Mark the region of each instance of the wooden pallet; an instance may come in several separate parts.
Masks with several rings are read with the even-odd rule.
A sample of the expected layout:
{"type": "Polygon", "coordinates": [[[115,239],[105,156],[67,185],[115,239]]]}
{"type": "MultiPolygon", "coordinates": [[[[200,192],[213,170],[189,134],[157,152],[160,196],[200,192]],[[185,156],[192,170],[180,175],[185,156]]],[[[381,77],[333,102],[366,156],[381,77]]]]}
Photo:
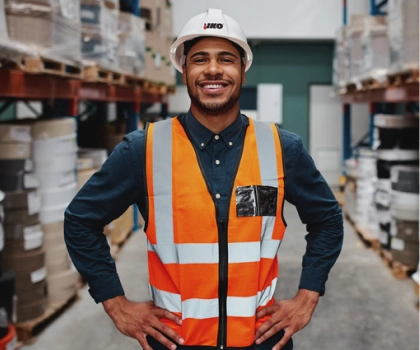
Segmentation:
{"type": "Polygon", "coordinates": [[[388,85],[385,83],[379,82],[379,81],[373,78],[365,78],[367,79],[361,80],[362,90],[364,91],[369,90],[380,89],[385,87],[388,85]]]}
{"type": "Polygon", "coordinates": [[[113,70],[97,65],[88,65],[83,68],[83,80],[89,82],[101,82],[109,84],[125,85],[125,77],[123,73],[113,70]]]}
{"type": "Polygon", "coordinates": [[[77,291],[74,295],[67,300],[61,303],[57,303],[49,305],[46,309],[43,315],[35,319],[15,324],[18,340],[24,343],[32,343],[36,340],[35,337],[60,315],[71,305],[78,299],[78,294],[77,291]]]}
{"type": "Polygon", "coordinates": [[[75,64],[57,59],[48,58],[44,57],[32,56],[24,56],[19,63],[15,62],[7,62],[2,65],[5,67],[9,67],[14,68],[33,74],[44,74],[80,79],[83,73],[82,68],[75,64]]]}
{"type": "Polygon", "coordinates": [[[399,86],[408,84],[419,83],[419,70],[418,68],[416,69],[409,69],[405,71],[392,73],[389,73],[387,77],[387,82],[389,86],[399,86]]]}
{"type": "Polygon", "coordinates": [[[125,85],[133,87],[137,86],[143,88],[146,81],[144,78],[134,75],[130,74],[126,74],[123,76],[124,84],[125,85]]]}
{"type": "Polygon", "coordinates": [[[362,241],[368,248],[372,248],[373,250],[378,251],[380,250],[380,244],[378,238],[373,235],[367,228],[358,226],[359,225],[355,225],[355,231],[362,241]]]}
{"type": "Polygon", "coordinates": [[[417,269],[417,267],[409,266],[393,260],[391,252],[380,248],[379,253],[381,258],[385,266],[386,266],[391,269],[391,272],[393,276],[397,279],[405,279],[412,275],[417,269]]]}

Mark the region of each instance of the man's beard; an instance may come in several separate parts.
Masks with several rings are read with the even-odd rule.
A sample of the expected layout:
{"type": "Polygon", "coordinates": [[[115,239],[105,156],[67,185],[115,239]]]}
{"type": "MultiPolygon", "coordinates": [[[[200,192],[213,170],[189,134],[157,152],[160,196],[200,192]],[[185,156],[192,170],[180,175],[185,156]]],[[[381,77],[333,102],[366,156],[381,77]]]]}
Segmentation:
{"type": "MultiPolygon", "coordinates": [[[[220,102],[208,102],[204,103],[200,98],[198,92],[194,95],[190,88],[188,84],[187,88],[189,96],[191,100],[192,105],[193,105],[200,111],[206,114],[210,114],[215,116],[219,115],[223,115],[225,113],[229,112],[236,104],[239,99],[241,92],[243,86],[239,85],[239,88],[232,93],[228,99],[228,100],[220,102]]],[[[216,99],[219,96],[215,96],[216,99]]]]}

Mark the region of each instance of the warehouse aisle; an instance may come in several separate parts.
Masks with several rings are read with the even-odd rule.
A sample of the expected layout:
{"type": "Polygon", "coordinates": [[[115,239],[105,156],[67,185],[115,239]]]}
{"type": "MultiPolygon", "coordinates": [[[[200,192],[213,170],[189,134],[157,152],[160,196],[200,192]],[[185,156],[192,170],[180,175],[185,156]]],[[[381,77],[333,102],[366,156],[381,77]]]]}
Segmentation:
{"type": "MultiPolygon", "coordinates": [[[[417,350],[419,346],[418,339],[418,311],[414,305],[414,294],[411,280],[398,281],[394,279],[375,253],[366,249],[357,239],[351,226],[345,222],[345,241],[343,251],[330,276],[326,295],[322,298],[310,324],[294,337],[296,350],[417,350]]],[[[47,349],[62,350],[102,350],[139,349],[138,342],[125,337],[117,331],[101,306],[95,304],[85,287],[80,293],[80,299],[43,332],[33,345],[23,346],[23,350],[43,350],[47,349]]],[[[280,251],[280,279],[276,296],[280,298],[290,298],[296,293],[300,271],[301,258],[305,246],[304,235],[305,231],[293,207],[286,205],[285,214],[288,225],[286,236],[280,251]]],[[[118,256],[117,267],[128,298],[138,301],[148,300],[146,261],[146,248],[144,234],[137,232],[128,241],[118,256]]]]}

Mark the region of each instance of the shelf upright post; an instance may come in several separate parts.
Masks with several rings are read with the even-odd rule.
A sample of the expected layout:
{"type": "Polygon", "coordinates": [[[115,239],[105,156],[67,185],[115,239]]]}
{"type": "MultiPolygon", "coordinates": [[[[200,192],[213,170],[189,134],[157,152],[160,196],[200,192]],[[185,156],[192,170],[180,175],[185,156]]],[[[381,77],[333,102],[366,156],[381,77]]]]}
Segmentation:
{"type": "Polygon", "coordinates": [[[369,130],[369,146],[371,150],[373,148],[374,140],[374,120],[376,112],[376,104],[371,102],[369,105],[370,111],[369,130]]]}
{"type": "Polygon", "coordinates": [[[349,104],[343,104],[343,163],[352,156],[351,143],[351,105],[349,104]]]}

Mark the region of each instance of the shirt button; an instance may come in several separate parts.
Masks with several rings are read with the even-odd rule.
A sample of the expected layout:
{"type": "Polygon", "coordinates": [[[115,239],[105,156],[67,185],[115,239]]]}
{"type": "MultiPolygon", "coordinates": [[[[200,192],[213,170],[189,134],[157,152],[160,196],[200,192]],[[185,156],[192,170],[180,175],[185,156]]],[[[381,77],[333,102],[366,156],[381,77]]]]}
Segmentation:
{"type": "Polygon", "coordinates": [[[219,135],[216,135],[214,136],[215,140],[219,140],[220,136],[219,138],[219,135]]]}
{"type": "Polygon", "coordinates": [[[221,197],[221,195],[219,194],[217,194],[214,196],[218,199],[222,198],[221,197]]]}
{"type": "Polygon", "coordinates": [[[214,162],[218,165],[221,163],[219,162],[221,161],[217,160],[214,162]]]}
{"type": "Polygon", "coordinates": [[[231,146],[234,144],[231,142],[228,143],[230,147],[231,146]]]}
{"type": "Polygon", "coordinates": [[[204,147],[205,144],[203,143],[202,142],[200,146],[203,147],[204,147]]]}

